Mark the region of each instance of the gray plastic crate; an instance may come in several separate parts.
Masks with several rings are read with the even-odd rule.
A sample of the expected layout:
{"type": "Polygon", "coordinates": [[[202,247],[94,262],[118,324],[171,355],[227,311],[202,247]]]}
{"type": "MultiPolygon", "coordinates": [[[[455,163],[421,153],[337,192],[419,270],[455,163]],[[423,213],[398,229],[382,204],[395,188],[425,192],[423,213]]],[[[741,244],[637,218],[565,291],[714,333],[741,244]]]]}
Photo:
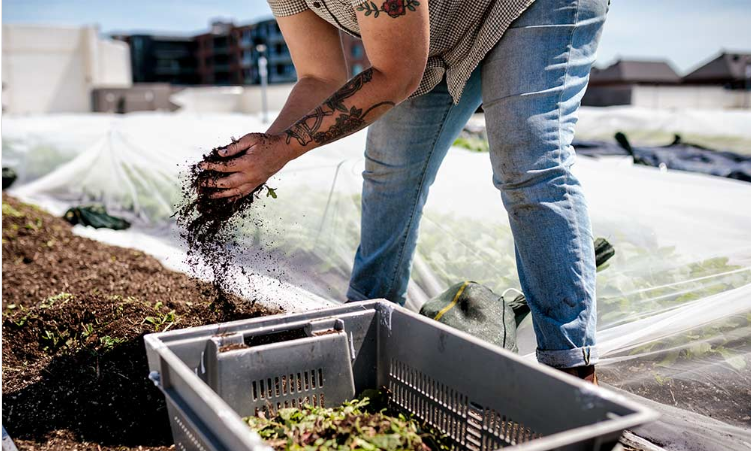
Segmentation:
{"type": "Polygon", "coordinates": [[[656,413],[610,392],[548,368],[527,361],[514,354],[385,301],[370,301],[296,314],[280,315],[148,335],[145,339],[151,378],[165,395],[177,450],[245,451],[270,449],[240,419],[265,409],[306,404],[335,406],[366,389],[388,387],[393,405],[408,411],[451,436],[456,449],[480,451],[509,447],[519,451],[564,450],[611,450],[624,430],[656,419],[656,413]]]}

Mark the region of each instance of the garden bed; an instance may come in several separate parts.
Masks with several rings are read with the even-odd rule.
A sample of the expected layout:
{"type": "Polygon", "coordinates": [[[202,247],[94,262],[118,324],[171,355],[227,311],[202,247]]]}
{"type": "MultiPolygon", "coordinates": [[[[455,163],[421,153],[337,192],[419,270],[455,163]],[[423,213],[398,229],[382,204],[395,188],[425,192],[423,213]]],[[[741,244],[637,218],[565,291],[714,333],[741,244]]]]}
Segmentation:
{"type": "Polygon", "coordinates": [[[168,450],[172,440],[163,396],[146,377],[148,370],[142,336],[148,333],[272,314],[279,311],[231,297],[221,308],[211,303],[217,295],[212,286],[164,268],[153,258],[137,251],[107,245],[74,235],[66,222],[7,196],[3,196],[3,281],[2,380],[3,424],[20,449],[49,450],[168,450]]]}

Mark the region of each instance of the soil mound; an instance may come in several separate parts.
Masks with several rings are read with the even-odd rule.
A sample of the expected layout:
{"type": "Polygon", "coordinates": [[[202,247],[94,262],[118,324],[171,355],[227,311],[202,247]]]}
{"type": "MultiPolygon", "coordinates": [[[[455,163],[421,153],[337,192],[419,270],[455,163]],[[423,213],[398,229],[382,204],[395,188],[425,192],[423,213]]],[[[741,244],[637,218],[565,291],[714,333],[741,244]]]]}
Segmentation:
{"type": "Polygon", "coordinates": [[[116,450],[129,449],[166,450],[172,444],[164,398],[147,378],[148,370],[142,336],[147,333],[278,313],[274,310],[225,294],[225,301],[231,308],[220,308],[211,302],[217,298],[214,286],[165,269],[154,259],[138,251],[111,246],[73,235],[67,222],[3,195],[3,273],[2,422],[20,449],[51,450],[71,449],[86,450],[116,450]]]}

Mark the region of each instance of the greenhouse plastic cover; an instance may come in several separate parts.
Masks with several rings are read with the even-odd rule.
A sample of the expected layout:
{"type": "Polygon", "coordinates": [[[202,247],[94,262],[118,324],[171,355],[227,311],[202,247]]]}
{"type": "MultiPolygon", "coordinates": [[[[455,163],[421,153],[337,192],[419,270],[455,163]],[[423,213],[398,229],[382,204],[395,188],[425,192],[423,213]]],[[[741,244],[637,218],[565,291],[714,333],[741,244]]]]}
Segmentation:
{"type": "MultiPolygon", "coordinates": [[[[616,248],[616,256],[598,274],[598,339],[602,360],[599,367],[602,381],[659,408],[664,419],[636,432],[668,449],[751,449],[751,184],[708,176],[636,166],[623,157],[592,159],[580,156],[574,169],[586,189],[595,236],[607,238],[616,248]]],[[[3,166],[15,167],[20,176],[10,193],[60,215],[70,206],[98,200],[111,212],[135,223],[129,231],[96,230],[77,226],[75,232],[103,241],[148,251],[173,269],[185,271],[183,244],[178,241],[172,215],[180,194],[180,175],[205,152],[247,132],[265,129],[256,117],[243,115],[142,113],[123,116],[93,115],[3,117],[3,166]]],[[[359,236],[359,201],[365,135],[363,131],[296,159],[268,183],[277,189],[278,199],[262,198],[254,207],[255,221],[250,221],[237,233],[244,246],[237,260],[256,276],[239,284],[239,293],[295,311],[343,301],[359,236]]],[[[441,169],[426,206],[406,307],[416,310],[426,301],[456,282],[472,279],[500,293],[509,288],[519,288],[510,229],[499,195],[492,183],[488,155],[452,148],[441,169]]],[[[520,353],[533,360],[536,340],[528,320],[519,330],[520,353]]],[[[702,113],[706,138],[726,134],[726,121],[718,111],[715,129],[710,115],[702,113]]],[[[597,121],[582,120],[583,134],[596,135],[597,121]]],[[[637,117],[643,123],[654,123],[640,111],[618,113],[637,117]]],[[[582,118],[602,113],[583,110],[582,118]]]]}

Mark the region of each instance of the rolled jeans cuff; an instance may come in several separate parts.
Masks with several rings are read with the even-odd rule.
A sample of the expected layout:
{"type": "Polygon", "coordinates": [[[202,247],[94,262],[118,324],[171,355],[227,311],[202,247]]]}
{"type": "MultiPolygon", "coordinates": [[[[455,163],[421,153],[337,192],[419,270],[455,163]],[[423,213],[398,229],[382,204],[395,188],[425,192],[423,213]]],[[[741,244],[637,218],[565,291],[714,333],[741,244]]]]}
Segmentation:
{"type": "Polygon", "coordinates": [[[346,303],[357,302],[364,301],[370,299],[359,291],[355,289],[350,285],[346,294],[347,299],[346,303]]]}
{"type": "Polygon", "coordinates": [[[570,368],[594,365],[598,362],[599,358],[597,348],[593,346],[586,346],[567,350],[555,350],[549,351],[537,349],[536,356],[539,363],[556,368],[570,368]]]}

